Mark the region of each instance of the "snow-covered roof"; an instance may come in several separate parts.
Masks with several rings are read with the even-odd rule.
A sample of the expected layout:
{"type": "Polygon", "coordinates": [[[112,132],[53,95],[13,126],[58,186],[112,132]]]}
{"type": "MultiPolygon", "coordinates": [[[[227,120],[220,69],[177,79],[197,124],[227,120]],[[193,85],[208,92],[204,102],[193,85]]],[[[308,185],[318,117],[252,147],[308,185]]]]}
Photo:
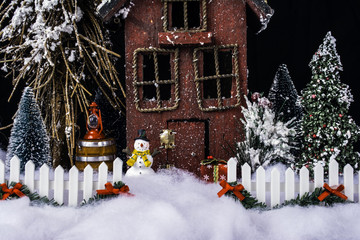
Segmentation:
{"type": "Polygon", "coordinates": [[[97,11],[100,17],[105,21],[109,21],[124,5],[127,1],[128,0],[103,0],[101,4],[97,7],[97,11]]]}
{"type": "Polygon", "coordinates": [[[249,6],[255,13],[258,17],[262,25],[260,32],[265,29],[266,29],[267,25],[269,22],[271,18],[274,13],[274,10],[269,6],[265,0],[245,0],[246,2],[249,6]]]}
{"type": "MultiPolygon", "coordinates": [[[[246,2],[255,13],[258,17],[263,27],[260,31],[264,30],[267,26],[268,23],[274,12],[274,10],[267,4],[265,0],[245,0],[246,2]]],[[[103,0],[103,2],[97,7],[97,11],[101,18],[105,21],[109,21],[117,12],[121,10],[121,9],[128,0],[103,0]]]]}

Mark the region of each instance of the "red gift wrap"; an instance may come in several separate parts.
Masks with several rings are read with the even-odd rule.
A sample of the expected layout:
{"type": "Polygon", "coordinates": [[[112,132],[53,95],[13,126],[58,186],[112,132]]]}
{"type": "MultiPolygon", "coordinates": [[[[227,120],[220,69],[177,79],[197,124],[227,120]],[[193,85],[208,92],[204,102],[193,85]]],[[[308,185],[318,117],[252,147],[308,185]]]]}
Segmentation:
{"type": "Polygon", "coordinates": [[[205,161],[204,159],[201,163],[200,170],[200,175],[201,179],[207,182],[216,183],[223,180],[227,181],[227,161],[223,160],[216,159],[211,156],[209,156],[205,161]]]}

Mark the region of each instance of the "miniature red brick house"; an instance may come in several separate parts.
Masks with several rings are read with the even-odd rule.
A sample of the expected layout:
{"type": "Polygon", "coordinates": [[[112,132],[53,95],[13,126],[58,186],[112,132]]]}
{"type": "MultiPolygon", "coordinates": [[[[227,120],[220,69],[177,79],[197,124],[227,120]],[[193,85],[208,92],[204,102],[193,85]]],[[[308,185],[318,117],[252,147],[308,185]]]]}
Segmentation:
{"type": "MultiPolygon", "coordinates": [[[[132,0],[132,7],[125,20],[125,57],[127,125],[127,144],[132,148],[138,129],[145,129],[152,148],[160,148],[160,131],[168,128],[175,132],[175,147],[161,150],[161,154],[157,155],[154,160],[154,169],[169,164],[198,174],[201,161],[209,155],[226,160],[231,156],[224,148],[227,144],[232,144],[239,135],[235,129],[241,117],[241,108],[247,88],[246,3],[264,23],[268,21],[273,13],[272,9],[262,0],[132,0]]],[[[107,3],[100,8],[99,13],[106,22],[128,3],[124,0],[115,0],[107,3]]]]}

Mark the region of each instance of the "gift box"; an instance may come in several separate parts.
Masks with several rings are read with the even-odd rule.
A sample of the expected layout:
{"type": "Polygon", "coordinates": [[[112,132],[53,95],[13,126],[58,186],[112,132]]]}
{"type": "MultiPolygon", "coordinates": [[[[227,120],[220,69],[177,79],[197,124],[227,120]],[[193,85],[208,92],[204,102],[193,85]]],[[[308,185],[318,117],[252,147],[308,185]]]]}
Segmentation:
{"type": "Polygon", "coordinates": [[[202,161],[201,160],[200,172],[200,176],[202,180],[209,182],[216,183],[222,180],[227,180],[227,164],[226,160],[216,159],[211,156],[208,157],[208,158],[202,161]]]}

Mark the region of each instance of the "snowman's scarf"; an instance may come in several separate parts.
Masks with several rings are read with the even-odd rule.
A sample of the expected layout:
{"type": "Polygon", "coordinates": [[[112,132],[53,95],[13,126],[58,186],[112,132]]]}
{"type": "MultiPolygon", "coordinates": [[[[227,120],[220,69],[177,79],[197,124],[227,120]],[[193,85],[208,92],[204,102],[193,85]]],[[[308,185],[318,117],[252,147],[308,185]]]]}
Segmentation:
{"type": "Polygon", "coordinates": [[[147,155],[150,155],[150,150],[143,151],[133,150],[132,155],[131,159],[130,157],[131,162],[135,163],[137,159],[138,156],[140,156],[143,160],[146,167],[147,167],[151,164],[147,157],[147,155]]]}

